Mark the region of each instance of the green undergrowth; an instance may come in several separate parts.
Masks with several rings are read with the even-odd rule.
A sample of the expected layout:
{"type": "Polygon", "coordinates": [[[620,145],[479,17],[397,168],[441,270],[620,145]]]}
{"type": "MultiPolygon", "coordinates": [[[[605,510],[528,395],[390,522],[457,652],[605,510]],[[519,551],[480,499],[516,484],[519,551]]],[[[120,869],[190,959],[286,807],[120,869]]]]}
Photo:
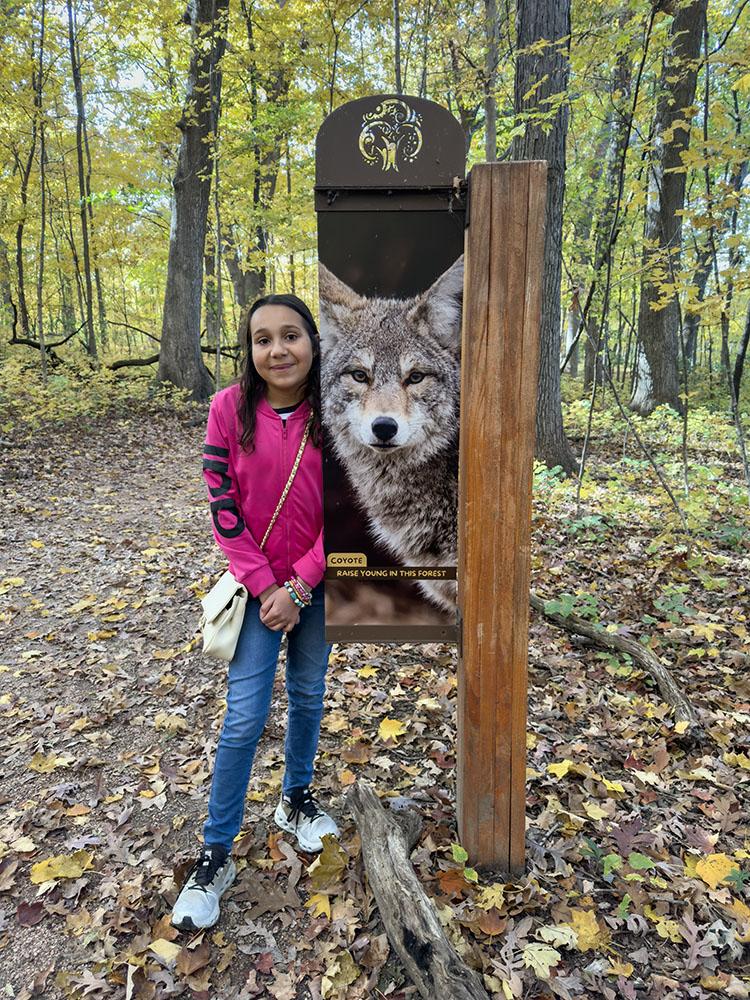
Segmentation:
{"type": "MultiPolygon", "coordinates": [[[[750,514],[737,431],[728,413],[697,406],[690,411],[684,450],[682,417],[664,405],[645,418],[629,414],[629,422],[610,398],[609,405],[597,405],[592,416],[589,446],[579,495],[577,479],[566,479],[559,468],[548,469],[536,462],[534,474],[534,497],[547,511],[564,514],[566,530],[580,538],[604,540],[610,531],[627,525],[653,529],[658,534],[679,534],[684,525],[674,503],[679,506],[691,536],[718,539],[723,547],[747,546],[750,514]]],[[[579,459],[589,416],[589,402],[575,399],[563,404],[565,429],[576,445],[579,459]]],[[[741,414],[746,446],[750,448],[750,413],[741,414]]]]}
{"type": "MultiPolygon", "coordinates": [[[[571,614],[604,626],[615,621],[629,621],[639,635],[656,632],[658,646],[671,629],[702,627],[705,614],[721,614],[720,608],[743,588],[737,583],[750,563],[750,507],[736,432],[728,414],[696,407],[689,416],[686,445],[687,463],[683,463],[682,418],[663,407],[647,418],[631,417],[632,424],[653,461],[649,459],[619,410],[597,406],[592,418],[590,441],[580,488],[577,478],[566,478],[561,470],[535,463],[533,507],[534,554],[532,561],[538,594],[545,597],[547,610],[566,617],[571,614]],[[623,593],[630,593],[632,598],[623,603],[623,593]]],[[[579,458],[589,405],[574,400],[564,404],[565,425],[579,458]]],[[[619,665],[618,675],[631,667],[619,665]]]]}
{"type": "Polygon", "coordinates": [[[93,364],[87,359],[74,357],[51,367],[48,373],[47,386],[43,385],[37,361],[31,363],[18,358],[10,358],[0,362],[0,431],[3,437],[22,440],[39,433],[77,423],[91,424],[95,420],[111,416],[130,416],[136,413],[148,413],[165,407],[179,412],[190,408],[184,392],[169,386],[156,384],[152,379],[132,375],[120,376],[109,369],[93,364]]]}
{"type": "MultiPolygon", "coordinates": [[[[666,456],[680,456],[683,436],[683,418],[666,405],[659,407],[648,417],[642,417],[629,413],[625,416],[609,397],[604,404],[596,403],[592,419],[591,434],[593,440],[619,447],[627,454],[631,452],[629,441],[634,441],[634,432],[649,443],[650,451],[666,456]]],[[[688,449],[702,453],[733,457],[740,457],[736,429],[727,408],[695,406],[689,409],[686,442],[688,449]]],[[[568,435],[582,442],[587,428],[590,406],[589,400],[579,400],[564,403],[564,423],[568,435]]],[[[750,436],[750,405],[740,412],[745,437],[750,436]]]]}

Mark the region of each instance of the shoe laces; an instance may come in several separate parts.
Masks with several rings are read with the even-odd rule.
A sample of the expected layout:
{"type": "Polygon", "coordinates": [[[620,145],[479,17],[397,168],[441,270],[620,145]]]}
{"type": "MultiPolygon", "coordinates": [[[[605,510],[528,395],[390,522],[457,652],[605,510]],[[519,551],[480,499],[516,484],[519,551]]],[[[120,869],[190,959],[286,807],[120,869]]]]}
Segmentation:
{"type": "Polygon", "coordinates": [[[307,788],[293,796],[290,801],[290,806],[289,819],[292,821],[297,821],[301,814],[311,821],[324,814],[315,801],[308,787],[307,788]]]}
{"type": "Polygon", "coordinates": [[[217,872],[222,868],[226,861],[219,853],[214,854],[210,849],[204,849],[191,867],[186,876],[186,880],[192,877],[192,882],[195,887],[205,888],[213,882],[217,872]]]}

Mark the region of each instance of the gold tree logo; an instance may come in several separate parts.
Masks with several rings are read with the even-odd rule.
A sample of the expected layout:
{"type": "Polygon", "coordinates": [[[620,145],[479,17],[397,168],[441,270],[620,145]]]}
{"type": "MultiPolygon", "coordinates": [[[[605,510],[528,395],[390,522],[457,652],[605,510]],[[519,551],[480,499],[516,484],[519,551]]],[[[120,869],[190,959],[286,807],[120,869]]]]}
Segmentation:
{"type": "Polygon", "coordinates": [[[403,100],[393,98],[382,101],[375,110],[364,115],[362,128],[359,139],[359,148],[365,161],[373,165],[380,164],[382,171],[394,170],[398,172],[398,160],[409,162],[415,160],[422,146],[421,116],[403,100]]]}

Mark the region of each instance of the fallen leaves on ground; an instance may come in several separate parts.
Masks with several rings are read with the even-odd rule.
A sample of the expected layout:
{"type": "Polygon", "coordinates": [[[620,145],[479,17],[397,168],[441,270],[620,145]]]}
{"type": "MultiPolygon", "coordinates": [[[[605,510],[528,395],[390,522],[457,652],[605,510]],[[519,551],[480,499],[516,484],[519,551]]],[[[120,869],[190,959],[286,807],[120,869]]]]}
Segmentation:
{"type": "Polygon", "coordinates": [[[455,653],[449,645],[339,646],[332,655],[316,788],[339,822],[342,834],[316,858],[298,853],[272,822],[282,776],[285,698],[281,670],[249,792],[243,833],[235,848],[238,878],[226,894],[218,927],[197,935],[180,934],[168,924],[179,883],[198,846],[226,692],[223,665],[203,657],[197,640],[198,600],[224,568],[211,538],[199,465],[202,431],[160,411],[151,421],[112,419],[33,442],[6,462],[2,521],[7,557],[0,585],[3,631],[0,702],[5,779],[0,791],[0,951],[8,996],[144,1000],[181,995],[197,1000],[402,998],[412,995],[384,934],[345,799],[346,789],[361,776],[375,785],[387,805],[420,810],[425,828],[411,860],[461,958],[480,971],[489,994],[501,998],[606,998],[748,997],[750,926],[748,595],[749,550],[722,529],[717,506],[715,526],[684,544],[667,522],[646,517],[649,484],[635,481],[618,517],[582,516],[552,493],[534,509],[533,585],[540,594],[645,642],[669,665],[698,710],[707,741],[690,745],[646,677],[629,661],[592,650],[535,616],[530,629],[526,874],[516,880],[499,871],[477,871],[457,839],[455,809],[455,653]]]}

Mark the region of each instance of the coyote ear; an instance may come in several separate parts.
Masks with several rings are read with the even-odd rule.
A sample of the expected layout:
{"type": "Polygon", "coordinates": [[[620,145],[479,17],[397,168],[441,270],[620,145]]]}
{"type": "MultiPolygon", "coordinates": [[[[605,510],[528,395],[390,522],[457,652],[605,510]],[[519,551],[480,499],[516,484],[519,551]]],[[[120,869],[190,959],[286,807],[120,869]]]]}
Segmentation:
{"type": "Polygon", "coordinates": [[[323,263],[319,262],[318,266],[319,274],[319,328],[322,343],[328,346],[334,345],[341,335],[340,319],[343,314],[363,304],[364,300],[345,283],[335,276],[323,263]]]}
{"type": "Polygon", "coordinates": [[[457,351],[460,349],[461,339],[464,266],[464,259],[462,254],[432,285],[429,289],[418,298],[419,308],[426,311],[430,328],[444,347],[457,351]]]}

